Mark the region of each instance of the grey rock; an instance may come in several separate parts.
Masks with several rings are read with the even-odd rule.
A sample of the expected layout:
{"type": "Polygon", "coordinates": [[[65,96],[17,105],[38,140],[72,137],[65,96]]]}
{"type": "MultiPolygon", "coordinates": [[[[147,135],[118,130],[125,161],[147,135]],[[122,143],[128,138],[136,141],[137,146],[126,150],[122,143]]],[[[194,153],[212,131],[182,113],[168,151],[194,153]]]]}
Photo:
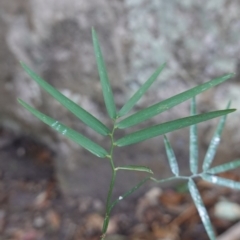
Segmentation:
{"type": "MultiPolygon", "coordinates": [[[[186,0],[178,1],[116,0],[85,1],[81,0],[0,0],[0,119],[2,124],[9,126],[20,133],[24,132],[43,141],[53,148],[57,154],[55,164],[62,189],[66,194],[88,194],[105,196],[111,175],[108,160],[97,159],[74,144],[55,133],[28,113],[16,103],[16,97],[21,98],[38,109],[72,127],[107,148],[109,144],[103,138],[87,128],[58,103],[40,89],[38,85],[27,77],[17,61],[22,60],[46,80],[109,126],[111,122],[107,119],[91,41],[91,27],[94,26],[97,30],[105,59],[117,107],[120,108],[133,93],[152,73],[159,65],[166,61],[168,65],[159,79],[138,104],[135,110],[145,107],[227,72],[236,72],[236,76],[233,80],[223,84],[197,97],[200,112],[224,108],[228,100],[232,99],[232,107],[238,107],[240,102],[239,70],[240,40],[240,3],[236,0],[230,2],[226,0],[209,0],[205,5],[200,1],[186,0]]],[[[115,150],[117,165],[132,164],[145,164],[152,168],[158,177],[162,178],[170,174],[161,137],[140,144],[115,150]]],[[[239,156],[239,113],[237,112],[230,116],[219,153],[216,157],[217,162],[223,162],[239,156]]],[[[188,172],[188,130],[182,130],[170,135],[183,172],[188,172]]],[[[189,115],[189,102],[153,118],[148,124],[154,124],[189,115]]],[[[139,174],[121,173],[116,188],[116,196],[127,190],[145,175],[139,174]]],[[[200,126],[199,132],[201,137],[200,142],[201,155],[203,155],[217,121],[210,121],[200,126]]],[[[143,123],[140,127],[148,126],[143,123]]]]}

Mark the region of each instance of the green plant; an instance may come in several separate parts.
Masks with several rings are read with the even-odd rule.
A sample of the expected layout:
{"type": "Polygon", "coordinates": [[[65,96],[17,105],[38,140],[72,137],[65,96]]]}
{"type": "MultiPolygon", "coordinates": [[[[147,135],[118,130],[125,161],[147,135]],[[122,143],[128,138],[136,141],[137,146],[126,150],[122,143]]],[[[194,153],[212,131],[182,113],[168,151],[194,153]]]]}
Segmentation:
{"type": "Polygon", "coordinates": [[[158,182],[168,181],[176,178],[180,178],[189,180],[189,188],[201,216],[206,229],[211,239],[214,239],[210,222],[208,216],[202,203],[195,185],[192,179],[198,176],[210,181],[225,185],[233,184],[227,181],[208,174],[214,174],[222,170],[225,170],[233,166],[239,165],[239,162],[229,165],[221,166],[220,170],[215,168],[209,170],[212,159],[207,157],[204,162],[204,174],[197,174],[196,141],[196,124],[204,121],[231,113],[235,109],[228,109],[195,115],[195,102],[192,103],[192,116],[187,117],[149,127],[129,134],[119,139],[115,140],[114,135],[116,129],[124,129],[135,125],[151,118],[189,99],[193,98],[197,95],[231,78],[234,74],[228,74],[205,83],[158,103],[137,112],[121,120],[134,106],[157,78],[165,66],[165,64],[161,65],[153,74],[126,103],[118,112],[116,109],[112,92],[109,82],[105,65],[100,48],[96,32],[92,28],[92,36],[95,55],[102,88],[103,95],[107,111],[109,116],[112,120],[112,127],[110,129],[89,113],[66,97],[42,79],[22,62],[22,66],[32,79],[36,81],[40,86],[88,126],[103,136],[109,137],[111,141],[111,145],[108,151],[88,138],[50,117],[45,115],[33,108],[23,101],[19,99],[19,103],[38,118],[58,132],[64,135],[95,155],[100,158],[106,158],[111,166],[112,174],[106,204],[106,212],[102,230],[102,234],[101,239],[104,240],[105,238],[109,222],[110,215],[113,208],[117,203],[131,194],[144,184],[146,181],[151,180],[158,182]],[[179,176],[178,166],[169,142],[165,136],[164,138],[170,165],[175,177],[162,180],[158,180],[149,175],[138,184],[114,201],[112,199],[112,194],[115,182],[117,172],[121,170],[134,171],[142,171],[148,174],[153,174],[152,170],[145,166],[128,165],[126,166],[115,166],[113,155],[114,148],[121,147],[136,143],[186,127],[191,126],[191,153],[190,164],[193,175],[189,177],[179,176]]]}
{"type": "MultiPolygon", "coordinates": [[[[199,177],[208,182],[235,189],[240,190],[240,183],[230,180],[219,177],[214,175],[216,174],[228,171],[236,168],[240,166],[240,159],[218,166],[210,168],[217,150],[218,146],[220,142],[221,136],[226,120],[226,115],[221,117],[221,118],[213,136],[210,143],[203,162],[202,168],[202,172],[198,174],[198,147],[197,124],[190,126],[190,146],[189,150],[190,154],[189,164],[192,175],[190,176],[179,176],[179,170],[177,160],[171,145],[167,137],[164,134],[164,142],[167,155],[170,167],[172,172],[175,176],[167,179],[159,180],[152,178],[150,178],[154,181],[159,183],[169,181],[176,179],[184,179],[188,181],[188,188],[206,230],[208,235],[211,240],[216,240],[213,228],[209,217],[200,195],[195,183],[194,183],[193,179],[199,177]]],[[[191,107],[190,114],[195,116],[196,112],[196,102],[194,97],[191,102],[191,107]]],[[[226,109],[229,109],[231,103],[229,102],[226,109]]]]}

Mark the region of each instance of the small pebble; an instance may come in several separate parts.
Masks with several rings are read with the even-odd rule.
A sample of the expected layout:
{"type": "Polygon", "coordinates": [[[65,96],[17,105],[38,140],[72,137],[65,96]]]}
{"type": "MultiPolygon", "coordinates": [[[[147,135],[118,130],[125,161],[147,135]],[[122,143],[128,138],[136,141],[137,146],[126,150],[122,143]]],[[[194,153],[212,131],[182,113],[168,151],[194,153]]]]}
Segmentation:
{"type": "Polygon", "coordinates": [[[214,208],[214,214],[215,216],[224,220],[233,221],[240,219],[240,205],[237,204],[232,202],[226,201],[221,201],[217,203],[214,208]]]}
{"type": "Polygon", "coordinates": [[[33,222],[33,225],[37,228],[42,228],[45,224],[45,220],[41,217],[36,217],[33,222]]]}

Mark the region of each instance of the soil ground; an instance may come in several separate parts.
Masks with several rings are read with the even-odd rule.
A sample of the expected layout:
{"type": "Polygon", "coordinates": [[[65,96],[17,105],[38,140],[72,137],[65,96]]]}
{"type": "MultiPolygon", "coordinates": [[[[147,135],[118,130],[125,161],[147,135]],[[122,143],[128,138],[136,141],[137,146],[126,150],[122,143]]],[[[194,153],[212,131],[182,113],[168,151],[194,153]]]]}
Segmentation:
{"type": "MultiPolygon", "coordinates": [[[[17,136],[3,127],[0,131],[0,240],[99,240],[104,213],[104,203],[98,199],[94,199],[90,197],[69,197],[63,196],[56,180],[53,163],[53,153],[45,146],[27,136],[17,136]]],[[[208,239],[197,212],[185,185],[164,189],[158,188],[153,188],[137,199],[132,199],[121,207],[116,207],[110,222],[108,240],[204,240],[208,239]]],[[[217,236],[225,232],[240,219],[240,193],[227,188],[217,187],[202,181],[197,181],[198,187],[211,219],[217,236]],[[220,213],[230,213],[232,210],[233,215],[220,213]]],[[[223,177],[239,180],[233,173],[227,173],[223,177]]],[[[229,237],[228,240],[237,240],[237,238],[229,237]]]]}

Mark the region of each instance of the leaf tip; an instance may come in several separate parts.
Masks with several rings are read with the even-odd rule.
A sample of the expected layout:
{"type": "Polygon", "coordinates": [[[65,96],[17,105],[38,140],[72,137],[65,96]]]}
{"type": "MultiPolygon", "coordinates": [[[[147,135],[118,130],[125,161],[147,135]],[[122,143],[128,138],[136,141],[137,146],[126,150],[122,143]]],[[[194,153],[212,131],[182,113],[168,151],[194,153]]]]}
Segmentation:
{"type": "Polygon", "coordinates": [[[235,76],[237,74],[234,72],[230,73],[229,73],[224,76],[227,78],[231,78],[235,76]]]}
{"type": "Polygon", "coordinates": [[[26,71],[27,71],[28,67],[27,66],[23,61],[19,61],[20,64],[22,68],[26,71]]]}
{"type": "Polygon", "coordinates": [[[94,27],[93,26],[91,30],[92,34],[92,38],[95,39],[97,38],[97,33],[94,27]]]}
{"type": "Polygon", "coordinates": [[[226,109],[230,108],[232,101],[233,100],[229,100],[226,108],[228,108],[226,109]]]}
{"type": "Polygon", "coordinates": [[[22,99],[18,98],[17,97],[17,102],[22,105],[25,105],[25,103],[22,99]]]}
{"type": "Polygon", "coordinates": [[[234,112],[238,109],[229,109],[229,113],[234,112]]]}

